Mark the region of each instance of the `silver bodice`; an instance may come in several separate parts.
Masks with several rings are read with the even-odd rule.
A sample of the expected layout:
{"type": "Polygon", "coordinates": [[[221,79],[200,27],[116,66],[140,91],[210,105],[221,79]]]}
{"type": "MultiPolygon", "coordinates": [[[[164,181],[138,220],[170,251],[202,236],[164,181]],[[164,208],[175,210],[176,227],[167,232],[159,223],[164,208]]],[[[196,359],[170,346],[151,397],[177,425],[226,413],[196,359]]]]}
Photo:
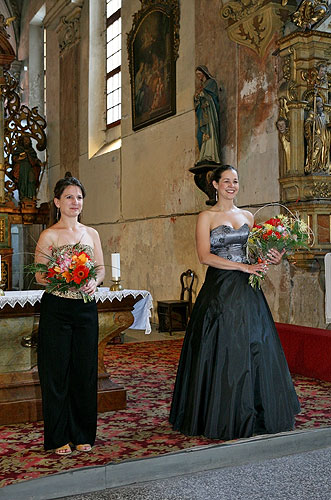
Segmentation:
{"type": "Polygon", "coordinates": [[[246,248],[249,232],[250,232],[248,224],[243,224],[239,229],[235,229],[227,225],[220,225],[211,230],[210,235],[210,252],[218,256],[235,262],[250,263],[249,262],[246,256],[246,248]]]}

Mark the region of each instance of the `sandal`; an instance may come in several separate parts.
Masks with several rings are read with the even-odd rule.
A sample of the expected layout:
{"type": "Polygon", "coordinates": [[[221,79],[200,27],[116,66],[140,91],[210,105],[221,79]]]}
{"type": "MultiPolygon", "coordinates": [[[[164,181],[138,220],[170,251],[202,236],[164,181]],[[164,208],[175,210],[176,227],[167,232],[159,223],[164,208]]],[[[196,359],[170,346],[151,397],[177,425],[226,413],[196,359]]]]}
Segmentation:
{"type": "Polygon", "coordinates": [[[71,448],[69,444],[67,444],[65,445],[55,449],[55,453],[62,456],[71,454],[72,452],[71,448]]]}
{"type": "Polygon", "coordinates": [[[78,444],[80,445],[76,445],[76,450],[78,451],[87,452],[91,451],[92,448],[90,444],[78,444]]]}

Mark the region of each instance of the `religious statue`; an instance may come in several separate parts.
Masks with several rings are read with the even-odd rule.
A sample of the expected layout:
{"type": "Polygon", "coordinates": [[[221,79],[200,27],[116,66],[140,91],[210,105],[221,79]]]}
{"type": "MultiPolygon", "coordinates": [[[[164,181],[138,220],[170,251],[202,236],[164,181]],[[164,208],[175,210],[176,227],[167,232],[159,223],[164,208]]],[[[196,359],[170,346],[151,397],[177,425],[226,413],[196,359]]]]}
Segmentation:
{"type": "Polygon", "coordinates": [[[200,153],[197,165],[209,163],[221,164],[220,131],[220,109],[218,87],[216,80],[210,74],[207,67],[201,65],[196,68],[196,74],[200,84],[194,96],[195,109],[198,122],[197,133],[197,140],[200,153]]]}
{"type": "Polygon", "coordinates": [[[316,104],[309,111],[304,126],[304,131],[307,144],[306,153],[305,173],[324,172],[330,173],[330,125],[324,112],[324,107],[322,98],[318,95],[315,100],[316,104]],[[313,111],[315,106],[316,112],[313,111]]]}
{"type": "Polygon", "coordinates": [[[279,117],[276,123],[276,126],[279,133],[279,139],[282,145],[283,152],[284,154],[282,163],[283,167],[283,173],[287,173],[290,169],[290,140],[289,123],[287,119],[283,117],[279,117]]]}
{"type": "Polygon", "coordinates": [[[32,200],[36,199],[37,190],[39,186],[39,179],[41,167],[41,163],[35,151],[32,146],[30,137],[26,136],[20,136],[18,139],[17,145],[12,154],[13,162],[12,176],[13,176],[15,183],[19,192],[19,198],[21,202],[27,199],[32,200]]]}

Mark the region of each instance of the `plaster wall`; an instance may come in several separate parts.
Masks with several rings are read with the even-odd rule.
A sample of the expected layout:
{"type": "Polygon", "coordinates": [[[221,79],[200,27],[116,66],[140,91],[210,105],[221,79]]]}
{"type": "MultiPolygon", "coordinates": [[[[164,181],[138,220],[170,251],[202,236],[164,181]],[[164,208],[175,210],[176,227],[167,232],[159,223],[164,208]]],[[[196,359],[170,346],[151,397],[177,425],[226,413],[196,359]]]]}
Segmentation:
{"type": "MultiPolygon", "coordinates": [[[[84,206],[83,222],[94,226],[99,232],[103,246],[106,268],[105,286],[110,284],[110,265],[112,252],[121,252],[121,273],[124,286],[128,288],[139,288],[151,290],[154,300],[179,297],[180,290],[179,275],[191,266],[200,277],[204,273],[196,255],[194,239],[196,214],[204,207],[204,196],[195,186],[193,176],[188,170],[195,163],[195,115],[193,107],[193,95],[195,90],[194,71],[195,63],[192,39],[195,23],[195,16],[191,0],[181,0],[180,44],[179,57],[176,64],[177,76],[177,114],[136,132],[132,131],[131,93],[126,44],[126,34],[131,30],[132,16],[140,7],[140,1],[124,1],[122,5],[122,110],[121,132],[122,144],[120,149],[103,154],[103,148],[90,157],[89,142],[90,127],[89,116],[89,76],[86,71],[88,54],[89,16],[88,2],[84,3],[81,16],[81,52],[79,124],[80,128],[80,148],[79,175],[87,190],[87,195],[84,206]]],[[[99,95],[95,97],[98,107],[105,96],[99,95]]],[[[105,133],[104,138],[111,137],[111,133],[105,133]]]]}

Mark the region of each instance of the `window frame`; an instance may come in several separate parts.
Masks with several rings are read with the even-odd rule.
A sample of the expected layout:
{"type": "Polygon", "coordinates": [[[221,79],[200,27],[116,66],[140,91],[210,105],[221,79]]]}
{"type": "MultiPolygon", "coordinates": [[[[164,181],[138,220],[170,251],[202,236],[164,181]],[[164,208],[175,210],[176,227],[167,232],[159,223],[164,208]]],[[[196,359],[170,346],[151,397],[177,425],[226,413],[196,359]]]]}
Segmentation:
{"type": "MultiPolygon", "coordinates": [[[[108,112],[112,106],[108,109],[108,91],[107,93],[108,82],[110,78],[119,73],[121,73],[121,64],[119,66],[113,69],[109,72],[107,72],[107,67],[106,68],[106,128],[107,130],[115,127],[121,124],[121,118],[113,122],[108,123],[108,112]]],[[[110,16],[106,20],[106,33],[108,28],[108,27],[115,23],[119,19],[121,19],[121,7],[110,16]]],[[[108,44],[106,39],[106,66],[107,66],[107,62],[108,58],[107,47],[108,44]]],[[[121,91],[121,82],[119,88],[121,91]]],[[[120,99],[120,107],[122,103],[120,99]]],[[[122,45],[120,49],[122,52],[122,45]]],[[[107,1],[106,6],[107,8],[107,1]]]]}

